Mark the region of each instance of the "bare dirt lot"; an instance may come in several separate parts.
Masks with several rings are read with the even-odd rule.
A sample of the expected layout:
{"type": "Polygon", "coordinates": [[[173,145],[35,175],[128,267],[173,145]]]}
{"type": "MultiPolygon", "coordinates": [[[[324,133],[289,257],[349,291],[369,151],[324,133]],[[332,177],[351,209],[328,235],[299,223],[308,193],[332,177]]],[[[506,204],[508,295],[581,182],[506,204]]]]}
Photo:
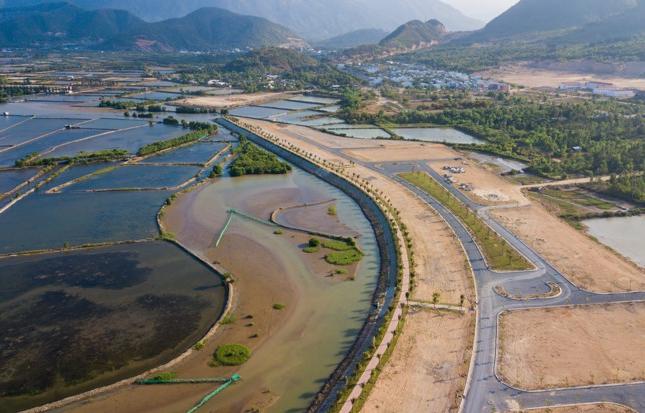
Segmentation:
{"type": "Polygon", "coordinates": [[[528,199],[521,193],[521,187],[506,180],[475,161],[465,159],[458,161],[434,161],[428,163],[431,168],[442,175],[446,173],[450,175],[455,179],[456,185],[465,184],[472,186],[472,191],[464,192],[467,196],[476,202],[485,205],[512,204],[520,206],[529,204],[528,199]],[[443,170],[443,166],[463,167],[465,172],[458,174],[453,174],[443,170]]]}
{"type": "Polygon", "coordinates": [[[624,77],[612,74],[598,75],[584,72],[578,73],[571,71],[549,69],[533,68],[523,65],[511,65],[496,69],[490,70],[483,73],[484,76],[504,81],[510,83],[534,88],[541,87],[545,87],[558,88],[562,83],[569,82],[575,82],[598,81],[611,83],[620,88],[632,88],[645,90],[645,80],[641,77],[624,77]]]}
{"type": "Polygon", "coordinates": [[[558,407],[533,409],[521,411],[521,413],[637,413],[632,409],[621,405],[605,403],[599,404],[577,405],[558,407]]]}
{"type": "Polygon", "coordinates": [[[496,209],[490,212],[492,216],[516,234],[529,245],[548,260],[574,283],[584,289],[595,292],[606,292],[639,291],[645,290],[645,272],[634,264],[627,261],[605,247],[551,214],[540,205],[534,204],[527,207],[496,209]]]}
{"type": "Polygon", "coordinates": [[[287,95],[278,93],[255,93],[251,94],[238,94],[211,96],[199,96],[182,99],[172,103],[184,106],[189,106],[210,107],[218,109],[224,108],[228,108],[247,105],[264,103],[272,100],[276,100],[284,98],[287,95]]]}
{"type": "Polygon", "coordinates": [[[460,402],[459,397],[464,387],[468,369],[469,351],[464,351],[471,344],[472,338],[468,333],[474,323],[473,316],[427,310],[411,310],[408,314],[402,334],[392,355],[371,393],[362,411],[367,413],[378,412],[385,413],[408,412],[456,412],[460,402]]]}
{"type": "Polygon", "coordinates": [[[500,354],[497,367],[499,374],[511,385],[526,389],[539,389],[632,382],[645,379],[645,359],[642,352],[645,347],[645,303],[624,303],[560,308],[523,310],[504,313],[500,318],[500,354]]]}

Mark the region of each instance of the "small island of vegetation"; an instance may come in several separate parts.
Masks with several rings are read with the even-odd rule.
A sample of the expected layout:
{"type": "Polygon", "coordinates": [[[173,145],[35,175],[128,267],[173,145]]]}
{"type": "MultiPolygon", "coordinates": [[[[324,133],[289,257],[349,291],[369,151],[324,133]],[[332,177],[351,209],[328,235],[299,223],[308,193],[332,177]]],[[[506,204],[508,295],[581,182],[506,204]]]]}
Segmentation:
{"type": "Polygon", "coordinates": [[[244,364],[250,358],[251,354],[250,349],[243,345],[239,344],[225,344],[227,345],[222,345],[217,348],[214,354],[214,359],[219,365],[230,366],[238,366],[244,364]]]}
{"type": "Polygon", "coordinates": [[[236,158],[230,165],[230,172],[233,177],[248,175],[277,174],[285,174],[292,170],[291,165],[280,160],[277,156],[262,149],[256,146],[246,139],[241,137],[240,144],[233,152],[236,158]]]}

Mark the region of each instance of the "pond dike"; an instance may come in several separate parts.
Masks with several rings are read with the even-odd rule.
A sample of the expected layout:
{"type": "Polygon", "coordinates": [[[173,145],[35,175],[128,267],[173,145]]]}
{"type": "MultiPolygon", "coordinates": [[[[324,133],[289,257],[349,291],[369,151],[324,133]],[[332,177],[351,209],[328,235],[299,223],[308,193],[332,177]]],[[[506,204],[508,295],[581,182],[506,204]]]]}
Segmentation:
{"type": "Polygon", "coordinates": [[[330,410],[334,406],[339,394],[347,385],[345,379],[351,377],[354,373],[365,352],[369,350],[380,328],[384,324],[387,313],[395,298],[398,272],[398,257],[392,228],[388,219],[374,200],[354,184],[335,174],[326,170],[311,162],[223,118],[219,118],[215,121],[223,127],[246,138],[266,150],[293,164],[308,173],[341,190],[358,204],[374,230],[380,255],[380,265],[377,286],[372,297],[372,306],[367,318],[350,349],[319,391],[309,407],[307,412],[322,412],[330,410]]]}

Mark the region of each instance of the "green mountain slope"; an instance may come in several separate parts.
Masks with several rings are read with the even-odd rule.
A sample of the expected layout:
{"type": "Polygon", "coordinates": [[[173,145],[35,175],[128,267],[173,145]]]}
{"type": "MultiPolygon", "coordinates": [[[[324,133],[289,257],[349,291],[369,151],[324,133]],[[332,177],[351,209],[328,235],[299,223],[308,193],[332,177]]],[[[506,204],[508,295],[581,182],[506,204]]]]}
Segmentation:
{"type": "Polygon", "coordinates": [[[145,22],[126,11],[105,9],[88,11],[66,3],[52,3],[23,8],[0,9],[0,46],[7,47],[61,46],[67,44],[83,45],[103,50],[135,50],[158,51],[187,50],[199,51],[238,48],[273,46],[303,46],[304,42],[287,29],[263,18],[239,15],[226,10],[211,8],[200,9],[184,17],[153,23],[145,22]]]}
{"type": "Polygon", "coordinates": [[[388,48],[401,48],[406,49],[419,47],[435,43],[442,39],[447,33],[446,27],[439,21],[434,19],[424,23],[418,20],[411,21],[400,26],[394,31],[380,42],[380,46],[388,48]]]}
{"type": "Polygon", "coordinates": [[[146,24],[135,16],[125,11],[117,10],[104,10],[86,11],[65,3],[55,3],[51,4],[18,9],[0,9],[0,45],[11,47],[31,47],[38,44],[44,44],[70,42],[78,42],[85,43],[100,42],[104,40],[146,24]]]}
{"type": "Polygon", "coordinates": [[[521,0],[520,2],[493,20],[483,29],[472,36],[473,39],[478,41],[509,37],[531,33],[570,29],[584,26],[591,23],[606,19],[611,16],[618,15],[638,5],[638,0],[521,0]]]}
{"type": "Polygon", "coordinates": [[[354,31],[322,41],[313,44],[317,47],[332,49],[347,49],[364,45],[372,45],[377,44],[388,35],[388,32],[380,29],[362,29],[354,31]]]}

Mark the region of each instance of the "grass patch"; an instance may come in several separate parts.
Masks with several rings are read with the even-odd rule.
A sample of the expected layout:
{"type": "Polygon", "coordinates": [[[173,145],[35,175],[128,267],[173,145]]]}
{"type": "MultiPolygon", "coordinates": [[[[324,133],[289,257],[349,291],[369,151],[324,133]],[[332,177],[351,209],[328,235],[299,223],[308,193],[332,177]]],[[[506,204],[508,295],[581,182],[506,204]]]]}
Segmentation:
{"type": "Polygon", "coordinates": [[[513,248],[501,237],[480,219],[467,207],[427,174],[422,172],[412,172],[399,175],[404,179],[423,190],[440,202],[462,221],[473,236],[492,269],[506,271],[527,270],[532,268],[531,264],[517,251],[513,248]]]}
{"type": "Polygon", "coordinates": [[[325,258],[326,262],[333,265],[340,265],[345,266],[353,264],[360,261],[363,257],[363,253],[354,248],[353,249],[344,251],[336,251],[326,255],[325,258]]]}
{"type": "Polygon", "coordinates": [[[177,375],[176,373],[172,372],[162,372],[152,377],[152,380],[164,380],[162,381],[172,380],[176,379],[177,375]]]}
{"type": "Polygon", "coordinates": [[[215,361],[221,365],[228,366],[238,366],[244,364],[250,358],[251,354],[250,349],[243,345],[239,344],[229,344],[225,345],[222,345],[217,348],[214,354],[215,361]]]}
{"type": "Polygon", "coordinates": [[[303,252],[310,254],[316,253],[320,251],[319,247],[316,247],[308,246],[304,248],[303,247],[303,252]]]}
{"type": "Polygon", "coordinates": [[[272,308],[279,311],[285,309],[286,307],[286,305],[278,303],[274,304],[273,304],[272,308]]]}
{"type": "Polygon", "coordinates": [[[346,251],[356,249],[354,241],[348,242],[349,241],[329,240],[322,241],[322,246],[327,249],[330,249],[336,251],[346,251]]]}
{"type": "Polygon", "coordinates": [[[275,235],[282,235],[283,233],[284,232],[280,229],[276,230],[272,233],[275,235]]]}
{"type": "Polygon", "coordinates": [[[327,210],[327,214],[331,216],[336,216],[337,214],[337,208],[335,204],[331,205],[330,205],[327,210]]]}
{"type": "Polygon", "coordinates": [[[205,346],[205,344],[204,340],[201,340],[195,344],[193,348],[193,349],[197,351],[201,351],[205,346]]]}
{"type": "Polygon", "coordinates": [[[222,325],[228,325],[232,324],[236,322],[237,318],[234,314],[229,314],[222,319],[220,323],[222,325]]]}

